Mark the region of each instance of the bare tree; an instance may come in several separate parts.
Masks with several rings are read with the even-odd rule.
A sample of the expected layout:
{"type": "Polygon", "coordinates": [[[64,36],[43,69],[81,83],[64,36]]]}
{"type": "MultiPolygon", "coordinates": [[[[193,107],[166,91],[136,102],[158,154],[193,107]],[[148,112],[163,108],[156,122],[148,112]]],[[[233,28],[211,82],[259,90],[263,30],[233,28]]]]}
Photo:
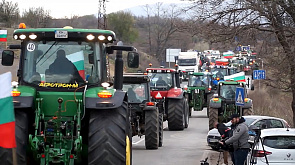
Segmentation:
{"type": "Polygon", "coordinates": [[[22,19],[25,23],[26,21],[27,26],[34,28],[47,27],[48,27],[48,23],[51,18],[50,13],[48,10],[44,10],[44,8],[42,7],[35,8],[33,7],[26,10],[25,10],[22,16],[22,19]]]}
{"type": "Polygon", "coordinates": [[[15,24],[19,16],[19,12],[18,3],[15,3],[4,0],[1,1],[3,2],[0,2],[0,22],[2,22],[6,24],[6,27],[11,27],[13,24],[14,22],[15,24]]]}
{"type": "Polygon", "coordinates": [[[263,34],[266,37],[261,39],[265,43],[265,46],[270,46],[271,50],[265,60],[279,66],[272,67],[271,73],[273,73],[273,77],[269,78],[268,85],[273,87],[283,89],[281,90],[291,92],[293,96],[293,100],[291,105],[293,112],[293,122],[295,125],[295,58],[294,60],[295,53],[294,42],[295,37],[294,33],[295,27],[295,0],[232,0],[233,1],[225,0],[213,0],[207,1],[201,0],[203,1],[195,1],[189,10],[195,10],[199,11],[196,17],[202,21],[206,21],[208,25],[218,25],[223,28],[215,29],[214,27],[210,26],[211,32],[206,34],[212,34],[212,42],[217,42],[229,40],[233,40],[238,35],[243,35],[251,38],[251,32],[254,32],[256,37],[263,34]]]}

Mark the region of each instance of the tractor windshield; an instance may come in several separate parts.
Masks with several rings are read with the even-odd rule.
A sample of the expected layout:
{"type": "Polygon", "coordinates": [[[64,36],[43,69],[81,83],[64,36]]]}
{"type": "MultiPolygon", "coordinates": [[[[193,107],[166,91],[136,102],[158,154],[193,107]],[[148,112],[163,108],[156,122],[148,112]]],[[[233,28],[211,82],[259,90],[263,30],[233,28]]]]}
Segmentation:
{"type": "Polygon", "coordinates": [[[125,84],[124,82],[123,86],[123,90],[126,91],[127,91],[128,98],[128,102],[131,103],[142,103],[144,101],[149,99],[148,96],[147,88],[147,84],[146,83],[136,84],[125,84]]]}
{"type": "Polygon", "coordinates": [[[206,77],[208,76],[198,75],[192,75],[191,77],[190,75],[189,82],[189,86],[202,87],[208,86],[209,82],[208,78],[206,77]]]}
{"type": "Polygon", "coordinates": [[[214,68],[212,72],[214,78],[218,78],[223,79],[225,75],[226,77],[228,74],[227,68],[214,68]]]}
{"type": "Polygon", "coordinates": [[[173,87],[175,83],[173,82],[174,80],[171,73],[151,73],[151,77],[150,88],[153,90],[167,90],[171,88],[169,87],[173,87]]]}
{"type": "Polygon", "coordinates": [[[220,85],[220,96],[226,99],[231,99],[231,100],[235,99],[235,94],[237,85],[220,85]]]}
{"type": "Polygon", "coordinates": [[[64,87],[62,88],[68,87],[72,88],[72,86],[78,87],[82,85],[86,80],[90,83],[99,83],[100,77],[100,46],[93,42],[89,43],[85,42],[69,41],[47,41],[45,44],[41,41],[30,41],[25,44],[23,68],[23,80],[27,83],[38,85],[41,87],[58,87],[56,88],[64,87]]]}

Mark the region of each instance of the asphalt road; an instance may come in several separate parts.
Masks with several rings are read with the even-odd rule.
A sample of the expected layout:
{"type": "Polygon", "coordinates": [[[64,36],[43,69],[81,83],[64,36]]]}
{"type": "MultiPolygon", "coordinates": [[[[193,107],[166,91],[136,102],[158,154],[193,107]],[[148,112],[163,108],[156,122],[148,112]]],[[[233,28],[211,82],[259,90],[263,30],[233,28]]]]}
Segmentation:
{"type": "Polygon", "coordinates": [[[137,137],[133,137],[133,165],[152,165],[150,164],[158,165],[193,165],[200,164],[200,160],[203,160],[210,152],[214,152],[207,146],[206,138],[208,131],[208,119],[206,116],[206,108],[202,111],[198,112],[193,112],[192,117],[190,120],[189,127],[183,131],[169,131],[167,127],[167,122],[165,122],[164,136],[163,147],[161,147],[157,150],[146,150],[145,147],[144,136],[141,138],[137,137]]]}

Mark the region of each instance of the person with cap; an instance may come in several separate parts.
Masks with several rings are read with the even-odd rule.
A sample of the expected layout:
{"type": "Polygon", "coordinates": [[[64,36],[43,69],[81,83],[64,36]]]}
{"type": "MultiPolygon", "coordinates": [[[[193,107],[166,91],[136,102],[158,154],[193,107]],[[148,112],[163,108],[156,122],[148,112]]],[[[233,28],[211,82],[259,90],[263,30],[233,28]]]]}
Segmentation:
{"type": "Polygon", "coordinates": [[[245,119],[237,114],[233,114],[231,117],[231,121],[234,126],[233,133],[233,135],[228,139],[222,142],[219,142],[223,145],[228,145],[232,144],[234,149],[233,155],[234,159],[233,161],[235,165],[244,165],[244,163],[246,159],[250,148],[250,144],[248,143],[249,135],[248,131],[249,131],[248,127],[245,123],[245,119]]]}

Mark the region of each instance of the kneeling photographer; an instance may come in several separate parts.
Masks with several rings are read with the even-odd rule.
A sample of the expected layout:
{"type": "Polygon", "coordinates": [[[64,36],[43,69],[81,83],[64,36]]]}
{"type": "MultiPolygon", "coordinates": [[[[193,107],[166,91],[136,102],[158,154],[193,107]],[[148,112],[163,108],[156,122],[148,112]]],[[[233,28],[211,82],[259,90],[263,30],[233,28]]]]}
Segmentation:
{"type": "Polygon", "coordinates": [[[248,143],[249,135],[248,131],[248,127],[245,123],[245,119],[237,114],[233,114],[231,117],[231,121],[233,125],[235,125],[234,129],[232,130],[233,132],[233,136],[228,139],[222,142],[219,143],[223,145],[228,145],[232,144],[234,149],[233,156],[234,154],[234,159],[233,161],[235,165],[244,165],[244,163],[246,159],[250,148],[250,144],[248,143]]]}
{"type": "MultiPolygon", "coordinates": [[[[214,124],[214,126],[218,131],[221,136],[221,141],[224,141],[229,138],[231,130],[232,129],[230,129],[222,123],[218,123],[217,120],[214,124]]],[[[224,145],[221,145],[221,144],[217,147],[220,148],[221,151],[222,149],[224,162],[222,165],[228,165],[228,160],[229,150],[228,146],[224,145]]]]}

